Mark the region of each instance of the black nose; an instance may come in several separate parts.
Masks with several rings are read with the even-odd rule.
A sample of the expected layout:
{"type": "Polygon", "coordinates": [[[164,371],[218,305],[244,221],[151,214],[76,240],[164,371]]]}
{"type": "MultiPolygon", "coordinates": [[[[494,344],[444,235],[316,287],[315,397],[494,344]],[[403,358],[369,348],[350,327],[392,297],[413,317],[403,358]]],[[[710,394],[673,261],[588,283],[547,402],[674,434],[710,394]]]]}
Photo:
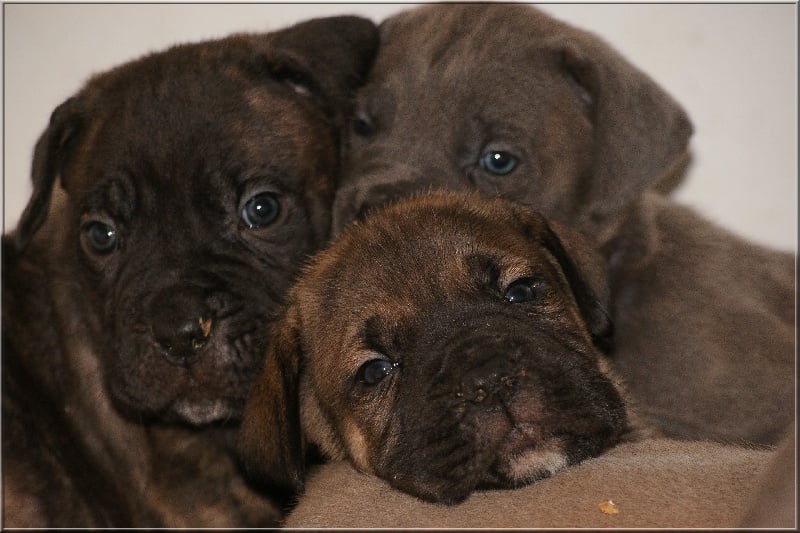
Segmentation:
{"type": "Polygon", "coordinates": [[[166,360],[172,364],[184,366],[196,361],[211,334],[214,322],[205,297],[199,289],[183,287],[172,287],[161,292],[153,300],[150,307],[151,327],[154,341],[159,345],[166,360]]]}
{"type": "Polygon", "coordinates": [[[507,399],[513,391],[518,372],[515,372],[507,358],[501,355],[485,358],[478,364],[465,371],[461,376],[459,385],[456,393],[458,397],[477,405],[492,406],[507,399]]]}

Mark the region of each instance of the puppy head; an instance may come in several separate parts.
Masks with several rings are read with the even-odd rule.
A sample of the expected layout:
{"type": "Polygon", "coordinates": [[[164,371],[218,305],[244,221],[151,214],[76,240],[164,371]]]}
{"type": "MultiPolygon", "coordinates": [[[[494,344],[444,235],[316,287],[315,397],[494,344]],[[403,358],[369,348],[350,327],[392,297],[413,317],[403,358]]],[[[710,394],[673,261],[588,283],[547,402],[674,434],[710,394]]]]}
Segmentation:
{"type": "Polygon", "coordinates": [[[93,350],[100,355],[111,397],[120,407],[139,418],[175,419],[198,424],[240,416],[247,390],[258,370],[268,340],[261,326],[269,320],[302,259],[327,238],[333,184],[338,167],[338,128],[348,96],[368,66],[377,44],[377,29],[364,19],[344,17],[314,20],[273,34],[232,36],[223,40],[180,46],[145,57],[92,78],[80,92],[56,109],[36,148],[33,164],[34,193],[16,231],[17,246],[23,250],[32,239],[49,239],[46,246],[63,282],[56,282],[82,304],[91,316],[74,317],[92,326],[93,350]],[[48,210],[54,190],[66,201],[48,210]],[[48,230],[37,233],[46,221],[48,230]]]}
{"type": "Polygon", "coordinates": [[[246,406],[239,446],[249,472],[274,488],[302,491],[304,443],[313,442],[329,457],[349,459],[357,468],[383,478],[396,487],[427,500],[455,503],[479,488],[518,486],[548,475],[562,467],[596,454],[618,440],[628,424],[621,395],[605,372],[599,349],[611,335],[611,324],[598,297],[605,292],[594,288],[602,278],[595,253],[571,232],[560,230],[567,247],[541,216],[502,200],[479,200],[477,196],[434,195],[403,202],[368,216],[365,222],[351,226],[330,248],[317,256],[293,290],[284,320],[275,330],[281,341],[274,344],[266,358],[264,372],[246,406]]]}
{"type": "Polygon", "coordinates": [[[692,126],[682,108],[650,79],[594,35],[563,24],[527,5],[481,4],[427,6],[394,16],[381,25],[381,48],[364,87],[359,92],[349,137],[347,163],[334,208],[335,232],[369,208],[422,189],[476,190],[515,201],[595,235],[645,189],[683,161],[692,126]]]}

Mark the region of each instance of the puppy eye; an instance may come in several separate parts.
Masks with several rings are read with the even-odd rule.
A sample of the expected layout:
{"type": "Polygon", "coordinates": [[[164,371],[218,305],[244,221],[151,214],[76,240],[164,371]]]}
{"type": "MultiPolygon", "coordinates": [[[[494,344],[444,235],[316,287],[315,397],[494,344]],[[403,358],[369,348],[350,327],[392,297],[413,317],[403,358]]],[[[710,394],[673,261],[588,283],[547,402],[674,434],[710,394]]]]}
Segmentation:
{"type": "Polygon", "coordinates": [[[530,301],[536,298],[536,287],[538,286],[538,282],[529,278],[525,278],[515,281],[510,284],[505,291],[504,298],[508,303],[520,303],[530,301]]]}
{"type": "Polygon", "coordinates": [[[490,151],[483,154],[480,159],[480,167],[486,171],[496,175],[505,175],[511,172],[517,166],[517,160],[513,155],[505,151],[490,151]]]}
{"type": "Polygon", "coordinates": [[[116,250],[118,246],[118,236],[116,228],[111,224],[95,220],[86,221],[82,226],[82,231],[84,242],[93,253],[104,255],[109,254],[116,250]]]}
{"type": "Polygon", "coordinates": [[[360,368],[357,373],[357,380],[367,385],[375,385],[393,372],[398,365],[397,363],[393,363],[384,359],[376,359],[365,362],[360,368]]]}
{"type": "Polygon", "coordinates": [[[352,129],[355,134],[361,137],[369,137],[373,135],[375,131],[372,120],[363,112],[359,112],[352,118],[352,129]]]}
{"type": "Polygon", "coordinates": [[[245,204],[241,213],[241,217],[245,224],[251,229],[259,228],[270,224],[276,220],[281,210],[280,200],[276,194],[266,192],[257,194],[248,200],[245,204]]]}

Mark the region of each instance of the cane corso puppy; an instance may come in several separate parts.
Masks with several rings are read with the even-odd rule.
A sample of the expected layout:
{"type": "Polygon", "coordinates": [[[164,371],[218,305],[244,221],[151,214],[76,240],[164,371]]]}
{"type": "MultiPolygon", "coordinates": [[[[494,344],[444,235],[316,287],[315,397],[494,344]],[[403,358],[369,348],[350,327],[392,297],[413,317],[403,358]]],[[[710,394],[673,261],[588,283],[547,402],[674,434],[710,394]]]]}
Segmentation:
{"type": "Polygon", "coordinates": [[[276,506],[247,487],[234,458],[235,438],[245,400],[269,342],[265,329],[304,256],[327,239],[344,106],[368,67],[377,46],[377,30],[372,22],[352,16],[313,20],[272,34],[237,35],[217,41],[179,46],[139,59],[92,78],[81,91],[57,108],[35,149],[32,173],[35,190],[15,232],[3,241],[3,514],[5,526],[270,526],[277,517],[276,506]]]}
{"type": "Polygon", "coordinates": [[[298,492],[303,490],[305,443],[316,444],[325,457],[350,460],[359,471],[375,474],[395,487],[430,502],[459,503],[476,489],[521,486],[599,453],[631,434],[633,425],[617,381],[607,371],[600,348],[609,344],[612,326],[603,305],[602,263],[574,232],[562,228],[555,232],[540,215],[507,201],[467,195],[429,195],[402,202],[372,214],[363,224],[353,225],[313,261],[291,291],[284,318],[275,328],[262,374],[245,409],[239,446],[248,471],[270,486],[298,492]]]}
{"type": "Polygon", "coordinates": [[[597,37],[557,21],[531,7],[505,4],[427,6],[396,15],[381,24],[381,48],[356,106],[346,167],[333,212],[336,230],[371,207],[424,189],[477,190],[540,210],[549,219],[566,223],[588,233],[608,259],[616,346],[612,361],[647,418],[671,436],[775,443],[793,418],[794,364],[794,256],[769,250],[742,240],[651,190],[685,164],[692,127],[685,113],[671,97],[597,37]]]}

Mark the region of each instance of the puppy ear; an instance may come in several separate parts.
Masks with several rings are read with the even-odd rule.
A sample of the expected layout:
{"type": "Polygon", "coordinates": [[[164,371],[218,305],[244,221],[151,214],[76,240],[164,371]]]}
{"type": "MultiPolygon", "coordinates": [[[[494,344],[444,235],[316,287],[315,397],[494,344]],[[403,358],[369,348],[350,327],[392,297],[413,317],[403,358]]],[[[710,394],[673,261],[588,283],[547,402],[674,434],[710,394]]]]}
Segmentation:
{"type": "Polygon", "coordinates": [[[302,492],[304,488],[305,466],[305,444],[301,429],[299,402],[299,377],[301,357],[299,319],[295,307],[289,307],[284,317],[271,327],[271,343],[265,358],[262,371],[246,403],[238,440],[239,455],[248,477],[268,492],[281,497],[291,497],[302,492]]]}
{"type": "Polygon", "coordinates": [[[315,19],[301,23],[269,35],[270,48],[267,59],[272,75],[291,84],[300,92],[306,91],[319,97],[327,104],[327,111],[331,112],[347,103],[353,91],[363,82],[368,70],[371,66],[379,45],[379,38],[377,26],[368,19],[352,16],[340,16],[315,19]]]}
{"type": "Polygon", "coordinates": [[[81,124],[81,116],[78,110],[80,106],[78,97],[72,97],[57,107],[51,115],[48,127],[40,136],[35,146],[32,167],[33,192],[15,230],[15,243],[18,250],[23,250],[46,219],[50,203],[52,190],[65,165],[81,124]]]}
{"type": "Polygon", "coordinates": [[[549,222],[539,213],[521,208],[517,216],[522,222],[529,236],[543,247],[554,257],[568,282],[582,317],[595,344],[604,351],[610,350],[613,333],[613,324],[607,310],[610,298],[604,258],[594,248],[586,237],[574,229],[549,222]]]}
{"type": "Polygon", "coordinates": [[[613,215],[632,201],[648,187],[682,168],[688,160],[687,145],[693,129],[687,114],[678,103],[648,76],[595,36],[584,32],[576,32],[556,45],[561,66],[587,107],[594,130],[594,156],[593,174],[586,186],[586,197],[592,199],[592,213],[598,219],[613,215]]]}

